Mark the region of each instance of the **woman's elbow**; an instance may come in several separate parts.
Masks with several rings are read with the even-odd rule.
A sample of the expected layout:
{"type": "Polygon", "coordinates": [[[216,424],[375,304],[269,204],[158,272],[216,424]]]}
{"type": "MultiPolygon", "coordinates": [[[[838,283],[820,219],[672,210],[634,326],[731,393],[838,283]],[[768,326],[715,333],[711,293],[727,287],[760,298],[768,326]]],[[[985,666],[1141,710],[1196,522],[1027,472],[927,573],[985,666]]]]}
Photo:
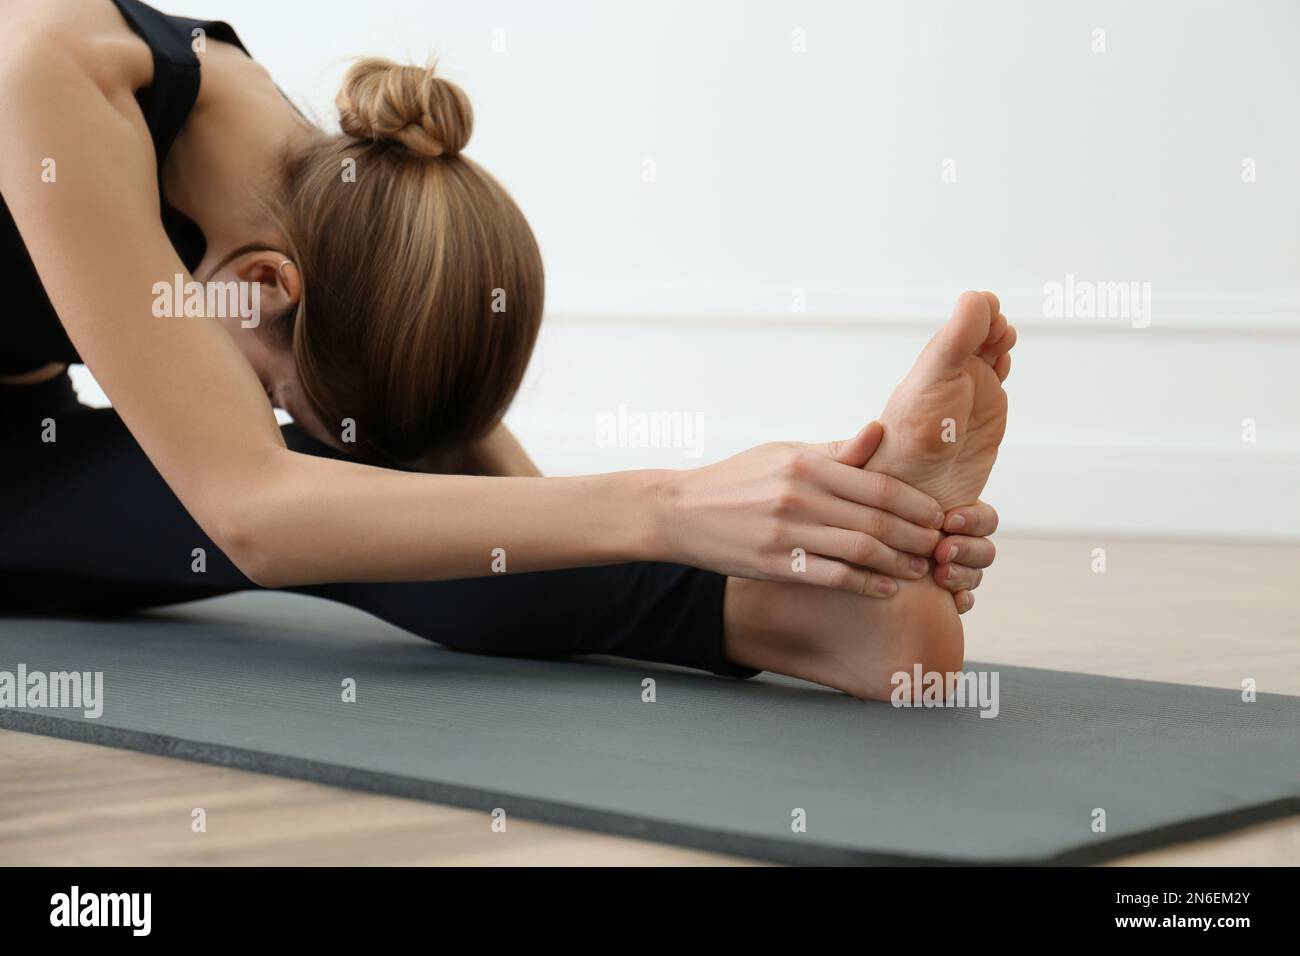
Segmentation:
{"type": "Polygon", "coordinates": [[[250,509],[227,508],[222,510],[210,523],[212,541],[246,578],[256,586],[271,589],[285,587],[292,583],[292,570],[276,547],[271,535],[266,532],[264,524],[256,520],[250,509]]]}

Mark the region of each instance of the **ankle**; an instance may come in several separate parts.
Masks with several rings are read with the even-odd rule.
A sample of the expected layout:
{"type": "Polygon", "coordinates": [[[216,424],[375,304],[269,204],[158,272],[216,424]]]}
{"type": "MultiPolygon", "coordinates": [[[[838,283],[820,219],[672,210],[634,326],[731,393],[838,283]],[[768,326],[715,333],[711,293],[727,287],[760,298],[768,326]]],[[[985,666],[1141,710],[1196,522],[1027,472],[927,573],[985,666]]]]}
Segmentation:
{"type": "Polygon", "coordinates": [[[774,599],[775,585],[731,576],[727,581],[724,599],[723,648],[726,659],[737,666],[789,674],[790,645],[794,642],[791,635],[783,625],[780,602],[774,599]]]}

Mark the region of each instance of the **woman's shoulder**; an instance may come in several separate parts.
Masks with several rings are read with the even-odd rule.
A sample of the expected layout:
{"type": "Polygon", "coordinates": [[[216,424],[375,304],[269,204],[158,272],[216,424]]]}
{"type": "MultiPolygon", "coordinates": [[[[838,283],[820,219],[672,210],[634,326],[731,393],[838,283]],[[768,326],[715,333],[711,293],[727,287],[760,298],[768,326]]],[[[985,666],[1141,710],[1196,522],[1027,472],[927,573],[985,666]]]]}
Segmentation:
{"type": "Polygon", "coordinates": [[[150,83],[153,71],[153,54],[147,42],[129,25],[116,4],[108,0],[0,0],[0,19],[8,25],[0,40],[0,61],[16,64],[51,57],[75,64],[89,74],[102,89],[125,86],[136,90],[150,83]]]}

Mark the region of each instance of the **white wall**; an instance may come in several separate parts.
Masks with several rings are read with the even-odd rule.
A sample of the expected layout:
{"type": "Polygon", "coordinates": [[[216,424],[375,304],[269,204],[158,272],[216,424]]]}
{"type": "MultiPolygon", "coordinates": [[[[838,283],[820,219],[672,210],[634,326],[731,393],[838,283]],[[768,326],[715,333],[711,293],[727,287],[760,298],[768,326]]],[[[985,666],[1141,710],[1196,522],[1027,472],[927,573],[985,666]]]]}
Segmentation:
{"type": "Polygon", "coordinates": [[[1007,528],[1300,538],[1300,103],[1300,4],[1287,0],[1236,2],[774,2],[401,2],[269,4],[247,0],[172,0],[168,10],[228,19],[287,91],[326,118],[347,54],[374,53],[420,60],[436,49],[446,74],[468,89],[478,116],[469,151],[507,182],[533,223],[548,263],[549,326],[511,421],[548,471],[700,464],[766,439],[843,437],[872,416],[961,288],[995,288],[1022,334],[1011,384],[1012,425],[987,498],[1000,508],[1007,528]],[[1151,283],[1152,323],[1045,317],[1043,286],[1069,274],[1083,280],[1151,283]],[[698,414],[704,423],[703,451],[599,448],[596,416],[618,408],[698,414]],[[1255,419],[1258,440],[1242,442],[1242,419],[1255,419]],[[1244,160],[1254,160],[1256,182],[1242,182],[1244,160]],[[806,297],[806,312],[792,311],[796,288],[806,297]]]}

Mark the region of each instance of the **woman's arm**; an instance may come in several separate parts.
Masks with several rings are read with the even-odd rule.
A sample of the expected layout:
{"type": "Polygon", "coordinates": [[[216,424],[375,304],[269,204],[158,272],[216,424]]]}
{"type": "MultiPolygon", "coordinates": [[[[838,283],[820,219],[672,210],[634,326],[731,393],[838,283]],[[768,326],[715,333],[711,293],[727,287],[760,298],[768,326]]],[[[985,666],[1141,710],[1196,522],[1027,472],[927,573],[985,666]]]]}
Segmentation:
{"type": "Polygon", "coordinates": [[[192,516],[250,579],[272,587],[342,580],[421,580],[484,575],[502,555],[509,571],[527,571],[644,559],[685,562],[729,574],[798,581],[887,596],[893,584],[862,565],[914,577],[909,554],[928,554],[938,539],[934,500],[884,476],[858,472],[858,451],[872,436],[830,446],[771,445],[693,472],[637,472],[568,478],[429,476],[295,454],[285,447],[260,383],[225,332],[209,320],[153,317],[153,285],[188,275],[161,228],[153,148],[130,87],[71,31],[50,29],[38,19],[27,29],[12,29],[0,50],[0,187],[49,296],[73,342],[143,449],[192,516]],[[55,181],[42,181],[47,158],[57,162],[55,181]],[[808,553],[802,566],[790,556],[801,549],[808,553]]]}

